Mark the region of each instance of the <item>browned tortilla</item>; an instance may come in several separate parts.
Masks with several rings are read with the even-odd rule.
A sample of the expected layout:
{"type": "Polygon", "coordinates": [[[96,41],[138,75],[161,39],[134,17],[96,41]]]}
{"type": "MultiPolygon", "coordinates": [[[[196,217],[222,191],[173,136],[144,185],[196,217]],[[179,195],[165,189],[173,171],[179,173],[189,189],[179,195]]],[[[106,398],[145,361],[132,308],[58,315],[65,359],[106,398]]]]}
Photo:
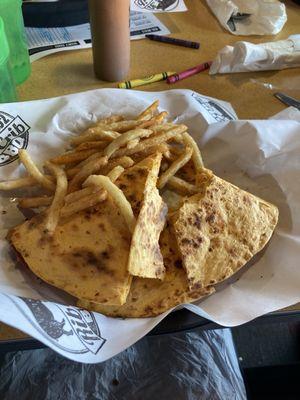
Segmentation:
{"type": "Polygon", "coordinates": [[[152,279],[134,278],[125,304],[120,307],[116,307],[79,300],[77,305],[83,308],[96,311],[112,317],[131,317],[135,318],[144,317],[152,317],[160,314],[179,304],[192,302],[197,300],[214,292],[213,288],[209,287],[193,291],[189,290],[186,273],[182,267],[181,257],[177,249],[175,237],[170,228],[165,228],[161,236],[160,243],[166,269],[166,273],[164,281],[160,281],[156,279],[152,279]]]}
{"type": "Polygon", "coordinates": [[[163,201],[156,186],[162,155],[159,153],[154,157],[152,166],[148,173],[144,191],[144,195],[140,212],[138,216],[132,239],[128,265],[128,270],[131,275],[146,278],[155,278],[164,279],[165,270],[163,260],[159,245],[159,238],[165,224],[167,212],[167,206],[163,201]]]}
{"type": "Polygon", "coordinates": [[[131,237],[124,219],[112,199],[108,199],[97,206],[76,214],[63,224],[58,225],[57,229],[52,237],[43,231],[43,216],[39,215],[14,228],[10,233],[9,240],[14,247],[23,258],[30,269],[43,280],[77,297],[81,297],[88,300],[99,301],[104,303],[120,305],[125,302],[130,286],[132,277],[128,274],[127,266],[131,237]]]}
{"type": "MultiPolygon", "coordinates": [[[[67,220],[60,222],[52,238],[43,232],[43,218],[42,214],[14,228],[10,233],[9,238],[12,244],[35,274],[45,281],[77,297],[92,301],[97,301],[105,304],[120,305],[124,303],[128,294],[132,278],[128,272],[128,259],[131,241],[131,235],[128,230],[126,223],[120,211],[112,199],[108,196],[108,199],[96,206],[76,214],[67,220]]],[[[125,171],[117,182],[119,186],[123,185],[124,192],[137,214],[143,198],[144,190],[149,170],[155,161],[155,156],[152,156],[125,171]]]]}
{"type": "Polygon", "coordinates": [[[157,156],[158,155],[154,154],[125,170],[123,174],[120,176],[116,182],[116,184],[123,192],[125,196],[130,203],[132,207],[135,217],[138,217],[139,213],[141,209],[142,203],[144,196],[145,185],[148,178],[149,172],[157,162],[157,156]]]}
{"type": "Polygon", "coordinates": [[[278,209],[273,205],[253,195],[242,190],[218,177],[214,176],[204,193],[197,194],[186,200],[184,204],[173,216],[172,220],[178,245],[191,289],[199,288],[218,283],[236,272],[267,244],[271,237],[278,220],[278,209]]]}

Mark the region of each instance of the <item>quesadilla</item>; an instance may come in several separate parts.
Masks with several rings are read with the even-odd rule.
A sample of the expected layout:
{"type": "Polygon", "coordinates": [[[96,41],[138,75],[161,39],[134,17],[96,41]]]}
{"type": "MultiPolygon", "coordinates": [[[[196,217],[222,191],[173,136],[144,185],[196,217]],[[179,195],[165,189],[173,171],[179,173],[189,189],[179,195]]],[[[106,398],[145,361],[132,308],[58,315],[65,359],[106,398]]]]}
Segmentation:
{"type": "Polygon", "coordinates": [[[81,297],[88,300],[99,301],[104,303],[120,305],[124,303],[130,288],[131,278],[127,270],[127,265],[131,236],[124,219],[112,199],[108,199],[94,207],[78,213],[64,223],[58,225],[53,235],[49,236],[43,229],[43,215],[38,215],[11,230],[9,237],[10,242],[32,271],[44,281],[66,291],[76,297],[81,297]]]}
{"type": "Polygon", "coordinates": [[[108,316],[128,318],[151,317],[158,315],[177,305],[184,303],[189,303],[200,299],[214,292],[214,288],[210,287],[199,289],[193,291],[189,290],[186,273],[182,266],[181,257],[177,249],[175,237],[168,225],[161,234],[160,245],[164,260],[166,271],[164,281],[153,279],[134,278],[125,304],[119,307],[112,306],[86,301],[79,299],[77,306],[102,313],[108,316]]]}
{"type": "MultiPolygon", "coordinates": [[[[9,240],[31,270],[44,281],[66,291],[76,297],[107,304],[118,305],[124,304],[130,288],[132,277],[128,272],[128,259],[131,241],[131,236],[124,219],[114,201],[109,197],[105,201],[100,203],[96,206],[75,214],[69,219],[58,225],[53,236],[49,236],[43,229],[43,214],[40,214],[32,219],[14,228],[9,235],[9,240]]],[[[143,198],[145,184],[148,176],[148,171],[157,160],[156,156],[151,156],[125,171],[117,181],[118,186],[122,185],[125,194],[137,215],[143,198]]]]}
{"type": "Polygon", "coordinates": [[[145,186],[148,178],[149,173],[152,169],[158,165],[159,169],[161,155],[153,154],[138,163],[127,169],[123,173],[117,180],[115,183],[123,192],[125,196],[130,203],[132,207],[133,212],[136,218],[137,218],[140,212],[144,195],[145,186]]]}
{"type": "Polygon", "coordinates": [[[172,221],[178,245],[187,275],[190,289],[202,288],[224,280],[236,272],[242,267],[257,253],[265,246],[270,239],[278,221],[278,209],[273,205],[217,177],[213,176],[203,192],[188,198],[183,205],[172,217],[172,221]]]}
{"type": "Polygon", "coordinates": [[[141,207],[133,234],[130,251],[128,266],[128,270],[131,275],[146,278],[155,278],[164,279],[165,270],[163,260],[159,245],[159,238],[165,224],[168,209],[166,205],[163,201],[156,186],[162,157],[162,154],[158,153],[153,160],[152,168],[149,170],[147,179],[145,184],[144,195],[141,207]]]}

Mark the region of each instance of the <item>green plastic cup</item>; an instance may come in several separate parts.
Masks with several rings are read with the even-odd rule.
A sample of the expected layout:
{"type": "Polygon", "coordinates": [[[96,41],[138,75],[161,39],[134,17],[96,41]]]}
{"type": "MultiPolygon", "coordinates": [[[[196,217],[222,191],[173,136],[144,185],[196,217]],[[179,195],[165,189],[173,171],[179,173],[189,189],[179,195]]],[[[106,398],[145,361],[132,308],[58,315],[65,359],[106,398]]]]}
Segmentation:
{"type": "Polygon", "coordinates": [[[10,63],[10,52],[9,47],[4,28],[4,24],[2,19],[0,16],[0,103],[17,101],[17,96],[14,79],[10,63]]]}
{"type": "Polygon", "coordinates": [[[22,12],[22,0],[0,0],[0,15],[3,20],[7,39],[10,50],[10,60],[14,77],[16,84],[20,84],[26,80],[30,74],[31,69],[25,33],[22,12]]]}

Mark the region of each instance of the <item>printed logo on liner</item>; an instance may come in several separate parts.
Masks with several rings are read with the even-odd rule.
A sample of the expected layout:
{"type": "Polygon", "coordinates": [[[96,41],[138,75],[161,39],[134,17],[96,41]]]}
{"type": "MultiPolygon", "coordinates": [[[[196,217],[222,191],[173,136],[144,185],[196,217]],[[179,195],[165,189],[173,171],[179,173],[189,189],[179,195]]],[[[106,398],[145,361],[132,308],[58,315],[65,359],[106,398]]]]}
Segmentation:
{"type": "Polygon", "coordinates": [[[66,306],[50,302],[18,297],[9,296],[10,300],[14,303],[23,315],[45,339],[49,341],[56,347],[70,353],[81,354],[88,353],[97,354],[106,341],[101,335],[100,329],[93,313],[78,308],[74,306],[66,306]]]}
{"type": "Polygon", "coordinates": [[[214,121],[219,122],[224,122],[234,120],[236,119],[234,115],[229,112],[231,111],[227,110],[226,110],[213,100],[194,92],[193,91],[192,96],[210,115],[214,121]]]}
{"type": "Polygon", "coordinates": [[[14,117],[6,112],[0,111],[0,167],[6,165],[15,161],[18,157],[18,153],[19,149],[26,149],[28,144],[28,139],[30,127],[23,119],[19,116],[14,117]]]}
{"type": "Polygon", "coordinates": [[[134,2],[136,6],[137,6],[142,10],[148,10],[152,11],[159,10],[165,11],[166,10],[170,11],[178,6],[179,0],[135,0],[134,2]]]}

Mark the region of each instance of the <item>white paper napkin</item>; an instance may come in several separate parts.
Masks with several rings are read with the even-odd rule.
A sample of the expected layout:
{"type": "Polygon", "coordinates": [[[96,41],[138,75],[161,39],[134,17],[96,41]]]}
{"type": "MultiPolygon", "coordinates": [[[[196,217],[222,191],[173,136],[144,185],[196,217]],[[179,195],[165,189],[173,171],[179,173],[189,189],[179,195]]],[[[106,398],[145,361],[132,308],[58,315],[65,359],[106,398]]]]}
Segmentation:
{"type": "Polygon", "coordinates": [[[223,27],[231,33],[235,35],[274,35],[280,32],[287,20],[285,5],[277,0],[206,0],[210,8],[223,27]],[[242,20],[236,20],[233,24],[229,22],[232,16],[236,16],[238,14],[250,14],[250,16],[242,20]]]}
{"type": "Polygon", "coordinates": [[[223,73],[232,73],[253,71],[276,70],[291,68],[300,67],[300,34],[291,36],[287,39],[278,41],[258,44],[242,41],[237,42],[232,46],[226,46],[221,50],[220,50],[209,71],[210,74],[223,73]]]}

